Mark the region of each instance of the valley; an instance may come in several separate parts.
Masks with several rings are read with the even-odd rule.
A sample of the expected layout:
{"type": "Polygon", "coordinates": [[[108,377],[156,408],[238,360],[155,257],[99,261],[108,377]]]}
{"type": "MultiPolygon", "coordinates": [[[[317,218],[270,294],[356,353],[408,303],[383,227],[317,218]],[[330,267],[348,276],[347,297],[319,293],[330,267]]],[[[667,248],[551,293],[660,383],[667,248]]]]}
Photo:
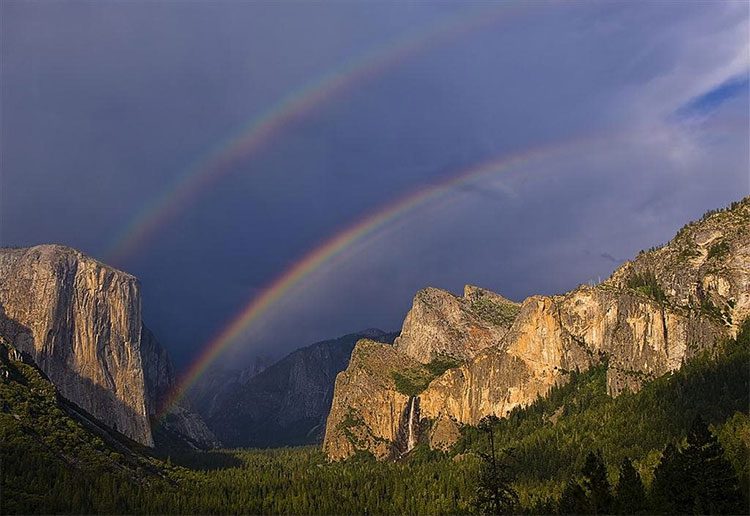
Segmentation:
{"type": "Polygon", "coordinates": [[[562,296],[530,298],[519,304],[479,287],[467,286],[462,298],[438,289],[420,290],[399,334],[370,330],[306,346],[260,372],[239,373],[230,381],[207,378],[186,401],[162,408],[176,377],[168,355],[141,321],[136,280],[67,248],[51,246],[0,251],[2,318],[0,337],[0,448],[2,460],[1,513],[256,514],[448,514],[493,511],[483,504],[481,495],[499,484],[486,481],[488,462],[508,473],[504,484],[513,495],[507,510],[526,513],[652,512],[675,513],[692,510],[720,513],[746,512],[750,480],[750,199],[746,198],[684,227],[666,246],[641,253],[597,286],[583,286],[562,296]],[[137,402],[142,415],[127,418],[121,408],[137,402]],[[113,379],[130,374],[126,398],[113,379]],[[113,339],[112,328],[125,328],[113,339]]]}

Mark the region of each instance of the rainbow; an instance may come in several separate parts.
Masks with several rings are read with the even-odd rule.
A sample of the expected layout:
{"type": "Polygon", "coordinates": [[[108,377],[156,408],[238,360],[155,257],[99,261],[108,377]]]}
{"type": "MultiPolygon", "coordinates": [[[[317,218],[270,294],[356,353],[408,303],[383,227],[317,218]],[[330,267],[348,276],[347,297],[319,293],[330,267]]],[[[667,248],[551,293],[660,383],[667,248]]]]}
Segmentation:
{"type": "Polygon", "coordinates": [[[473,10],[459,19],[443,18],[416,33],[389,43],[350,61],[340,68],[326,74],[302,88],[287,95],[247,124],[233,137],[223,141],[213,147],[166,188],[161,195],[152,199],[114,237],[103,253],[104,258],[108,263],[119,264],[138,249],[161,227],[178,216],[190,202],[214,182],[231,171],[233,165],[241,158],[246,158],[260,150],[288,126],[337,94],[361,82],[378,76],[388,69],[419,53],[439,43],[495,22],[501,14],[512,14],[521,12],[520,3],[504,4],[488,9],[473,10]]]}
{"type": "Polygon", "coordinates": [[[611,142],[613,138],[601,136],[530,148],[514,154],[484,161],[462,170],[446,179],[408,194],[370,214],[336,234],[308,253],[272,281],[242,309],[231,320],[205,347],[203,351],[187,370],[167,398],[159,413],[159,417],[166,415],[169,409],[182,398],[187,391],[225,349],[245,333],[248,328],[262,316],[294,287],[324,265],[339,257],[348,249],[387,225],[421,206],[445,196],[457,187],[489,175],[499,173],[540,158],[545,158],[604,141],[611,142]]]}

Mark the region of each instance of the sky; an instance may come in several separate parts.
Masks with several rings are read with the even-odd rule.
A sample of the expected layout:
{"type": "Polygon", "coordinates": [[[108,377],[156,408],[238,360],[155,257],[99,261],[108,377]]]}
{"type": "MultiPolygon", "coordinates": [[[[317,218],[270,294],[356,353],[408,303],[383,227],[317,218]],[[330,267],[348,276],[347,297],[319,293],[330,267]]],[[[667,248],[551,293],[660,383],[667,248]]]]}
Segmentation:
{"type": "Polygon", "coordinates": [[[358,2],[168,1],[54,2],[4,0],[0,7],[0,246],[64,243],[140,278],[144,318],[183,371],[255,300],[272,292],[262,311],[225,343],[213,366],[241,367],[258,356],[273,359],[313,342],[368,328],[399,329],[416,291],[430,285],[461,293],[465,284],[477,284],[519,301],[528,295],[561,293],[582,283],[599,281],[640,250],[666,242],[686,222],[749,194],[749,133],[750,5],[746,2],[358,2]],[[335,237],[395,205],[404,208],[327,257],[282,289],[278,280],[335,237]],[[466,174],[487,164],[485,174],[466,174]]]}

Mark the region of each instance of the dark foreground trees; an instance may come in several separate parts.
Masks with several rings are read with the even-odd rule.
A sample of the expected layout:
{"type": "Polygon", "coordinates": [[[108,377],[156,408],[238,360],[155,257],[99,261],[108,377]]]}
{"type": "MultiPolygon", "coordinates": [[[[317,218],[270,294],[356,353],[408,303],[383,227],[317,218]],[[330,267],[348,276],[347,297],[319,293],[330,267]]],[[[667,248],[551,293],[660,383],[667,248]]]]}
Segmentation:
{"type": "Polygon", "coordinates": [[[487,416],[480,423],[479,428],[486,433],[489,441],[489,453],[480,452],[479,478],[477,488],[476,508],[480,514],[512,514],[518,512],[518,495],[513,486],[514,477],[508,461],[509,453],[506,449],[499,452],[495,451],[494,427],[499,419],[495,416],[487,416]]]}
{"type": "Polygon", "coordinates": [[[645,384],[639,392],[608,397],[606,365],[571,374],[569,380],[529,407],[519,408],[502,420],[493,419],[490,428],[464,428],[461,442],[449,453],[430,450],[422,443],[399,462],[377,462],[365,454],[343,463],[329,463],[318,449],[306,448],[270,450],[231,450],[172,457],[171,464],[135,451],[124,456],[120,447],[116,451],[65,414],[49,384],[29,367],[18,366],[12,376],[0,377],[0,513],[217,514],[463,514],[475,512],[478,500],[483,513],[502,513],[514,506],[518,513],[600,513],[610,504],[611,513],[749,513],[747,499],[750,482],[750,369],[750,323],[739,338],[714,354],[697,357],[675,372],[645,384]],[[701,414],[712,426],[700,420],[690,426],[695,414],[701,414]],[[513,449],[512,458],[496,450],[513,449]]]}
{"type": "Polygon", "coordinates": [[[619,480],[615,491],[614,508],[614,512],[621,514],[641,514],[646,512],[648,507],[647,505],[646,492],[640,475],[633,465],[630,459],[626,457],[622,462],[619,469],[619,480]]]}
{"type": "Polygon", "coordinates": [[[747,512],[747,507],[740,490],[739,480],[732,466],[725,457],[723,448],[702,418],[697,417],[687,435],[685,448],[680,448],[670,443],[664,450],[661,461],[655,470],[651,496],[653,508],[660,512],[673,513],[728,514],[747,512]]]}
{"type": "Polygon", "coordinates": [[[737,474],[725,456],[724,449],[703,419],[698,417],[691,426],[684,447],[670,442],[664,449],[659,462],[654,471],[654,476],[648,496],[639,474],[628,457],[619,466],[619,478],[613,494],[607,475],[607,468],[600,451],[589,453],[579,475],[568,482],[559,501],[558,510],[559,514],[642,514],[646,513],[663,514],[748,514],[748,505],[742,494],[737,474]]]}
{"type": "Polygon", "coordinates": [[[580,478],[570,480],[562,494],[559,506],[559,512],[566,514],[609,514],[612,508],[613,500],[611,487],[607,478],[606,466],[602,457],[601,451],[597,450],[596,452],[589,452],[582,469],[580,478]]]}

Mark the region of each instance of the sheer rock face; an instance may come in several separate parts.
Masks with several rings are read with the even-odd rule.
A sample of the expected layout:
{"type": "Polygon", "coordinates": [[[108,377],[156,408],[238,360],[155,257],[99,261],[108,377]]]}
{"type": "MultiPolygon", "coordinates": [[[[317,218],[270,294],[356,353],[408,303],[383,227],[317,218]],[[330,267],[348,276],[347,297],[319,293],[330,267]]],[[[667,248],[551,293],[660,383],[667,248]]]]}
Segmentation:
{"type": "Polygon", "coordinates": [[[412,308],[406,316],[400,336],[395,343],[395,348],[423,363],[428,363],[437,356],[446,355],[461,360],[469,359],[485,348],[498,345],[510,326],[518,310],[519,305],[492,292],[476,287],[466,285],[463,297],[458,297],[448,292],[434,288],[426,288],[418,292],[414,299],[412,308]]]}
{"type": "Polygon", "coordinates": [[[184,406],[184,402],[171,406],[163,420],[158,423],[182,442],[186,443],[194,449],[200,450],[204,450],[221,447],[222,444],[208,427],[199,414],[184,406]]]}
{"type": "Polygon", "coordinates": [[[228,446],[240,446],[263,447],[320,443],[323,437],[326,419],[331,408],[336,375],[347,367],[353,349],[357,341],[364,338],[392,341],[395,335],[376,329],[370,329],[317,343],[296,350],[256,375],[252,370],[237,371],[233,376],[222,374],[206,380],[214,384],[223,379],[221,388],[212,387],[214,396],[210,398],[205,394],[211,387],[200,387],[198,393],[204,402],[199,406],[205,419],[221,440],[228,446]]]}
{"type": "Polygon", "coordinates": [[[141,334],[141,349],[143,360],[147,408],[148,415],[153,418],[160,409],[166,397],[174,385],[175,374],[173,365],[166,349],[161,346],[153,333],[144,325],[141,334]]]}
{"type": "MultiPolygon", "coordinates": [[[[78,405],[105,424],[136,441],[148,446],[154,445],[150,418],[155,415],[174,381],[174,370],[168,354],[142,322],[140,287],[135,277],[105,265],[73,249],[57,245],[43,245],[21,249],[0,249],[0,334],[21,351],[28,353],[64,397],[78,405]]],[[[191,428],[196,434],[185,435],[193,441],[202,442],[210,432],[198,417],[179,406],[168,420],[186,431],[191,428]]]]}
{"type": "Polygon", "coordinates": [[[330,458],[336,460],[348,457],[360,450],[367,450],[380,459],[393,456],[405,408],[409,401],[409,396],[398,391],[392,373],[419,367],[419,363],[409,356],[394,349],[393,345],[378,343],[367,338],[356,343],[348,369],[337,375],[333,403],[327,422],[324,449],[330,458]]]}
{"type": "Polygon", "coordinates": [[[3,312],[0,316],[0,331],[16,347],[29,354],[64,396],[121,433],[145,445],[153,445],[148,415],[140,342],[141,330],[141,301],[138,283],[134,277],[106,266],[69,248],[53,245],[44,245],[23,249],[0,249],[0,302],[3,312]]]}
{"type": "Polygon", "coordinates": [[[410,358],[426,364],[435,355],[448,354],[465,361],[436,378],[419,395],[420,417],[434,421],[427,437],[432,447],[448,447],[451,424],[475,424],[486,415],[504,416],[516,406],[529,404],[556,384],[566,382],[570,370],[583,370],[604,359],[608,359],[608,391],[615,396],[625,389],[638,390],[643,382],[676,369],[698,352],[711,349],[724,338],[735,335],[741,322],[750,314],[750,199],[745,199],[731,208],[684,227],[668,245],[639,255],[634,261],[623,264],[606,282],[596,286],[582,286],[562,296],[532,296],[518,306],[483,290],[482,299],[498,299],[513,309],[496,312],[514,317],[487,317],[486,304],[471,303],[478,290],[468,286],[463,299],[436,289],[426,289],[418,293],[395,348],[355,348],[349,368],[337,379],[333,405],[341,407],[329,417],[324,449],[332,459],[346,458],[358,450],[376,451],[379,458],[396,437],[384,430],[398,426],[409,397],[392,393],[394,385],[372,380],[366,371],[381,369],[377,349],[387,354],[391,374],[412,367],[401,363],[410,358]],[[374,428],[379,441],[351,439],[352,431],[342,432],[342,419],[347,407],[357,407],[356,435],[367,435],[374,428]]]}
{"type": "MultiPolygon", "coordinates": [[[[155,336],[146,326],[142,326],[141,339],[141,350],[143,362],[147,409],[150,418],[153,422],[162,408],[167,397],[175,386],[176,379],[172,362],[166,349],[161,346],[155,336]]],[[[196,449],[207,449],[219,447],[221,444],[199,415],[192,411],[187,401],[183,400],[169,408],[165,417],[154,423],[162,426],[172,435],[196,449]]]]}

